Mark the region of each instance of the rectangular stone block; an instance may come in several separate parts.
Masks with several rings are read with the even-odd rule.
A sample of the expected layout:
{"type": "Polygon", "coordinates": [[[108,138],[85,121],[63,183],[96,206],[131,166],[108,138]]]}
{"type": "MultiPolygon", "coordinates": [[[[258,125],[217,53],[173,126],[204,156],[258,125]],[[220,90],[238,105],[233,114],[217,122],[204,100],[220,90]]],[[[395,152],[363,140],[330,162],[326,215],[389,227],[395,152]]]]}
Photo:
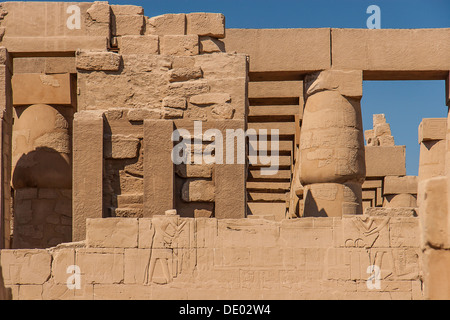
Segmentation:
{"type": "Polygon", "coordinates": [[[86,245],[89,247],[114,248],[136,248],[138,245],[138,218],[99,218],[95,219],[86,219],[86,245]]]}
{"type": "Polygon", "coordinates": [[[112,33],[117,36],[134,35],[139,35],[143,34],[145,20],[143,15],[116,15],[116,13],[113,17],[112,33]]]}
{"type": "Polygon", "coordinates": [[[0,45],[7,47],[9,52],[14,53],[24,53],[57,52],[67,52],[71,53],[75,52],[80,48],[88,50],[107,50],[108,46],[108,38],[101,36],[90,36],[54,37],[11,37],[5,36],[0,45]]]}
{"type": "Polygon", "coordinates": [[[366,173],[366,177],[383,177],[388,175],[397,176],[402,176],[406,175],[405,152],[405,146],[376,146],[374,147],[370,146],[366,146],[365,149],[366,173]]]}
{"type": "Polygon", "coordinates": [[[52,258],[47,250],[39,249],[24,249],[20,250],[0,250],[0,261],[3,271],[3,277],[5,285],[22,284],[43,284],[50,277],[51,271],[51,262],[52,258]]]}
{"type": "Polygon", "coordinates": [[[166,35],[162,37],[161,36],[160,49],[161,54],[165,55],[188,56],[193,56],[199,54],[199,39],[197,35],[166,35]]]}
{"type": "Polygon", "coordinates": [[[157,35],[186,35],[186,14],[166,14],[157,16],[148,18],[147,23],[146,34],[157,35]]]}
{"type": "Polygon", "coordinates": [[[94,249],[89,248],[85,249],[76,249],[76,258],[75,263],[80,269],[82,276],[82,281],[86,284],[118,284],[124,281],[124,249],[94,249]]]}
{"type": "MultiPolygon", "coordinates": [[[[326,69],[330,68],[331,57],[330,56],[330,28],[324,28],[322,29],[227,29],[225,38],[223,39],[227,52],[236,51],[250,56],[250,72],[276,72],[287,71],[306,72],[326,69]]],[[[350,69],[358,69],[352,66],[350,69]]]]}
{"type": "Polygon", "coordinates": [[[419,200],[421,204],[420,210],[421,242],[422,247],[430,246],[434,248],[450,248],[450,243],[449,224],[447,208],[447,176],[428,179],[419,184],[419,200]]]}
{"type": "Polygon", "coordinates": [[[248,87],[248,98],[268,98],[299,97],[303,97],[303,81],[262,81],[260,82],[249,82],[248,87]]]}
{"type": "Polygon", "coordinates": [[[393,194],[417,194],[417,176],[404,176],[400,177],[396,176],[386,176],[384,179],[384,186],[383,193],[384,195],[393,194]]]}
{"type": "Polygon", "coordinates": [[[422,143],[423,141],[438,140],[442,140],[446,139],[447,129],[447,118],[424,118],[420,124],[418,129],[418,133],[419,143],[422,143]]]}
{"type": "Polygon", "coordinates": [[[246,158],[246,153],[245,146],[242,146],[242,141],[237,141],[240,139],[225,139],[227,129],[241,130],[245,129],[245,121],[241,120],[225,120],[214,122],[218,125],[215,127],[222,132],[224,137],[223,152],[224,158],[221,165],[216,163],[214,176],[215,192],[215,217],[220,219],[227,218],[242,218],[246,217],[246,167],[245,163],[238,163],[239,159],[246,158]],[[228,155],[232,147],[234,151],[234,155],[228,155]],[[234,161],[232,163],[227,163],[227,158],[234,161]]]}
{"type": "Polygon", "coordinates": [[[113,52],[101,51],[77,51],[76,56],[76,68],[81,70],[98,71],[118,71],[121,65],[121,55],[113,52]]]}
{"type": "Polygon", "coordinates": [[[423,258],[423,271],[425,287],[424,288],[424,295],[425,299],[436,300],[446,300],[450,299],[450,283],[448,279],[450,278],[450,269],[447,267],[450,263],[450,251],[446,250],[441,250],[429,249],[425,251],[423,258]]]}
{"type": "Polygon", "coordinates": [[[430,71],[449,70],[450,66],[449,51],[450,53],[450,40],[449,42],[450,29],[375,29],[371,30],[365,29],[331,29],[332,43],[332,62],[333,68],[356,69],[367,71],[430,71]]]}
{"type": "Polygon", "coordinates": [[[217,13],[207,13],[202,12],[198,13],[190,13],[186,15],[186,34],[195,34],[201,36],[209,36],[217,38],[223,38],[225,35],[225,18],[223,14],[217,13]]]}
{"type": "Polygon", "coordinates": [[[73,241],[77,241],[84,240],[86,235],[86,218],[101,218],[103,214],[103,114],[101,111],[82,111],[75,114],[74,118],[73,131],[73,213],[73,241]]]}
{"type": "Polygon", "coordinates": [[[72,104],[71,93],[71,78],[69,73],[61,74],[55,74],[51,75],[47,74],[29,73],[24,73],[22,74],[16,74],[12,77],[13,99],[14,105],[46,104],[57,104],[70,105],[72,104]]]}
{"type": "Polygon", "coordinates": [[[171,137],[174,130],[173,122],[168,120],[144,120],[144,150],[147,150],[144,160],[144,217],[150,217],[154,215],[162,215],[167,210],[174,209],[174,164],[172,160],[172,154],[173,144],[171,137]]]}
{"type": "Polygon", "coordinates": [[[126,35],[128,36],[123,36],[119,38],[118,46],[119,46],[121,54],[159,54],[159,37],[156,35],[126,35]]]}

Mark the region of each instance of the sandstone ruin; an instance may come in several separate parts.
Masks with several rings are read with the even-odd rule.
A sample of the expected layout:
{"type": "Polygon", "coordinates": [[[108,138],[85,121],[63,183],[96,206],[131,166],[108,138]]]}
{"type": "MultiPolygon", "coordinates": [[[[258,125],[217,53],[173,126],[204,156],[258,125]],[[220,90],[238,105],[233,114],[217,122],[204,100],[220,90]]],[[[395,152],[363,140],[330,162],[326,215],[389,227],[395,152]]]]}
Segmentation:
{"type": "Polygon", "coordinates": [[[226,29],[222,13],[185,13],[146,17],[141,6],[111,5],[106,2],[6,2],[0,4],[0,100],[1,114],[0,299],[450,299],[450,224],[448,204],[449,156],[446,119],[424,119],[419,127],[420,159],[419,176],[406,176],[404,146],[396,145],[386,118],[382,113],[373,116],[373,128],[362,128],[361,103],[364,80],[446,80],[445,102],[450,107],[450,29],[384,30],[352,29],[226,29]],[[277,156],[277,170],[270,175],[263,172],[270,164],[257,157],[247,160],[252,153],[277,156]],[[174,149],[184,151],[187,162],[173,163],[174,149]],[[207,153],[216,159],[223,157],[232,161],[211,163],[201,156],[207,153]],[[173,133],[190,132],[190,138],[173,140],[173,133]],[[278,130],[279,140],[264,135],[264,130],[278,130]],[[248,132],[241,142],[239,132],[248,132]]]}

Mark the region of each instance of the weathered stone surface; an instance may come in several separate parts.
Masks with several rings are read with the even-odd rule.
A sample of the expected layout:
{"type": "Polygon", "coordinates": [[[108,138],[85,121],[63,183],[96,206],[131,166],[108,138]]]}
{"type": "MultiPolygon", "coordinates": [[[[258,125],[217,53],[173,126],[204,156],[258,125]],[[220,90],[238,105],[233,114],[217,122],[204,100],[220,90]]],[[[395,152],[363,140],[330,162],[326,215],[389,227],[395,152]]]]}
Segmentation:
{"type": "Polygon", "coordinates": [[[162,113],[160,109],[151,109],[145,108],[141,109],[130,109],[127,114],[127,117],[129,121],[142,121],[146,119],[161,119],[162,115],[162,113]]]}
{"type": "Polygon", "coordinates": [[[115,14],[113,20],[114,24],[113,25],[113,34],[117,36],[136,35],[142,35],[144,30],[145,22],[143,15],[119,15],[115,14]]]}
{"type": "Polygon", "coordinates": [[[189,102],[196,105],[203,105],[222,104],[228,102],[232,99],[231,98],[230,94],[226,93],[204,93],[206,94],[195,95],[190,98],[189,102]]]}
{"type": "Polygon", "coordinates": [[[225,52],[225,44],[221,41],[213,37],[207,36],[201,36],[199,37],[200,45],[200,53],[208,53],[221,52],[225,52]]]}
{"type": "Polygon", "coordinates": [[[129,218],[125,219],[121,218],[109,218],[105,219],[99,218],[101,219],[87,219],[86,224],[86,245],[89,247],[116,248],[134,248],[138,246],[138,220],[134,218],[129,218]]]}
{"type": "Polygon", "coordinates": [[[164,108],[165,107],[179,109],[183,109],[183,110],[187,108],[186,98],[180,97],[165,97],[162,103],[164,108]]]}
{"type": "Polygon", "coordinates": [[[422,143],[423,141],[438,140],[442,140],[446,138],[447,128],[447,118],[424,118],[420,124],[418,130],[419,143],[422,143]]]}
{"type": "Polygon", "coordinates": [[[167,55],[184,56],[193,56],[199,54],[199,40],[197,35],[166,35],[161,37],[160,41],[160,50],[161,54],[167,55]]]}
{"type": "Polygon", "coordinates": [[[330,28],[323,28],[321,29],[227,29],[226,36],[223,40],[225,44],[227,52],[235,51],[239,53],[250,55],[250,72],[267,72],[271,71],[275,72],[296,70],[301,71],[311,71],[329,69],[331,60],[330,53],[330,28]],[[275,59],[273,57],[284,57],[275,59]]]}
{"type": "Polygon", "coordinates": [[[104,154],[105,158],[120,159],[134,158],[138,156],[139,139],[130,135],[120,135],[116,134],[118,135],[113,135],[107,138],[104,147],[104,154]]]}
{"type": "Polygon", "coordinates": [[[186,14],[166,14],[158,16],[148,18],[147,23],[146,34],[163,35],[186,35],[186,14]]]}
{"type": "Polygon", "coordinates": [[[49,279],[51,272],[51,255],[45,250],[40,250],[36,249],[32,250],[23,249],[21,250],[2,250],[0,256],[1,265],[3,270],[3,277],[6,285],[19,284],[42,284],[49,279]]]}
{"type": "Polygon", "coordinates": [[[113,52],[91,51],[77,51],[76,58],[76,65],[77,69],[83,70],[100,71],[116,71],[120,69],[122,59],[120,55],[113,52]]]}
{"type": "Polygon", "coordinates": [[[217,38],[225,38],[225,18],[223,14],[217,13],[191,13],[186,15],[187,23],[187,34],[195,34],[201,36],[209,36],[217,38]]]}
{"type": "Polygon", "coordinates": [[[184,81],[197,79],[202,77],[202,72],[201,68],[197,67],[195,68],[175,68],[169,71],[169,82],[184,81]]]}
{"type": "Polygon", "coordinates": [[[71,83],[70,76],[68,73],[62,74],[55,74],[51,75],[35,73],[24,73],[20,74],[15,74],[12,79],[13,93],[13,103],[16,105],[47,104],[55,104],[72,105],[72,100],[70,91],[71,83]]]}
{"type": "Polygon", "coordinates": [[[389,194],[417,194],[417,176],[404,176],[400,177],[396,176],[386,176],[384,179],[384,186],[383,193],[384,195],[389,194]]]}
{"type": "Polygon", "coordinates": [[[189,180],[185,182],[182,188],[181,194],[184,201],[189,202],[214,202],[214,193],[215,191],[214,182],[206,180],[197,179],[195,180],[189,180]]]}
{"type": "Polygon", "coordinates": [[[365,146],[366,157],[365,155],[366,163],[366,177],[381,177],[389,175],[396,176],[402,176],[406,175],[405,156],[405,146],[393,146],[379,147],[365,146]]]}
{"type": "Polygon", "coordinates": [[[123,54],[159,54],[159,37],[156,35],[128,35],[120,37],[119,43],[120,53],[123,54]]]}

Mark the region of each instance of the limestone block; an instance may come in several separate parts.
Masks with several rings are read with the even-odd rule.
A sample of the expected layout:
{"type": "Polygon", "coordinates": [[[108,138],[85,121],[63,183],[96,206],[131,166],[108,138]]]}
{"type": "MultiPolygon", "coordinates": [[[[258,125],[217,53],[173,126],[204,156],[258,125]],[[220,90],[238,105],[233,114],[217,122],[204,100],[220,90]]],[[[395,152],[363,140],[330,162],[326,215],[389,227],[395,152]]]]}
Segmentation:
{"type": "Polygon", "coordinates": [[[377,137],[380,146],[395,146],[395,144],[394,137],[391,135],[385,135],[383,136],[377,137]]]}
{"type": "Polygon", "coordinates": [[[160,119],[162,118],[162,114],[160,109],[159,109],[138,108],[140,109],[130,109],[127,114],[127,119],[130,121],[142,121],[146,119],[160,119]]]}
{"type": "Polygon", "coordinates": [[[423,141],[420,146],[420,152],[419,169],[418,180],[423,181],[430,178],[441,176],[445,175],[445,152],[446,140],[441,140],[439,141],[433,140],[429,141],[423,141]]]}
{"type": "Polygon", "coordinates": [[[390,126],[388,123],[382,123],[384,124],[374,125],[374,135],[377,137],[379,137],[387,135],[391,135],[391,131],[390,126]]]}
{"type": "Polygon", "coordinates": [[[212,176],[212,165],[206,165],[188,164],[190,165],[180,164],[182,165],[177,165],[175,171],[177,175],[183,178],[211,178],[212,176]]]}
{"type": "Polygon", "coordinates": [[[204,93],[206,94],[201,94],[192,96],[188,101],[192,104],[199,105],[203,105],[222,104],[231,101],[231,97],[230,94],[226,93],[204,93]]]}
{"type": "Polygon", "coordinates": [[[217,38],[225,38],[225,18],[223,14],[217,13],[191,13],[186,16],[187,23],[186,21],[187,28],[186,33],[189,34],[195,34],[201,36],[209,36],[217,38]]]}
{"type": "Polygon", "coordinates": [[[104,144],[104,157],[108,159],[125,159],[136,158],[138,155],[139,139],[131,135],[124,135],[114,134],[108,138],[104,144]]]}
{"type": "Polygon", "coordinates": [[[271,71],[275,72],[296,70],[301,71],[311,71],[329,69],[331,60],[330,55],[330,28],[324,28],[320,29],[228,29],[224,41],[227,52],[235,51],[239,53],[250,55],[250,72],[267,72],[271,71]]]}
{"type": "Polygon", "coordinates": [[[76,264],[80,269],[83,275],[82,280],[85,284],[117,284],[124,281],[124,249],[116,248],[110,248],[106,249],[102,248],[81,248],[76,250],[76,264]]]}
{"type": "Polygon", "coordinates": [[[96,71],[118,71],[121,65],[122,60],[121,55],[113,52],[91,51],[77,51],[76,56],[76,65],[77,69],[83,70],[96,71]]]}
{"type": "Polygon", "coordinates": [[[64,36],[58,37],[33,37],[29,36],[23,37],[11,37],[5,36],[2,41],[2,45],[7,47],[9,52],[15,53],[30,52],[74,52],[81,48],[88,50],[107,50],[108,39],[104,36],[78,36],[68,37],[64,36]]]}
{"type": "Polygon", "coordinates": [[[184,112],[183,110],[170,108],[171,107],[168,107],[163,110],[163,118],[166,119],[176,119],[183,118],[184,112]]]}
{"type": "Polygon", "coordinates": [[[163,214],[166,210],[174,209],[174,165],[172,159],[172,155],[173,143],[170,138],[174,129],[172,121],[162,120],[144,120],[144,149],[149,151],[144,159],[144,217],[149,217],[159,214],[163,214]]]}
{"type": "Polygon", "coordinates": [[[405,146],[384,146],[386,147],[379,146],[375,147],[369,146],[365,146],[366,172],[366,177],[382,177],[390,175],[395,176],[402,176],[406,175],[405,156],[405,146]]]}
{"type": "Polygon", "coordinates": [[[138,244],[138,218],[100,218],[98,219],[87,219],[86,224],[86,245],[89,247],[114,248],[137,248],[138,244]]]}
{"type": "Polygon", "coordinates": [[[169,71],[169,82],[184,81],[197,79],[202,77],[202,72],[201,68],[197,67],[193,67],[195,68],[174,68],[169,71]]]}
{"type": "Polygon", "coordinates": [[[144,13],[144,11],[142,7],[133,5],[117,5],[111,4],[110,6],[112,11],[116,16],[119,15],[143,15],[144,13]]]}
{"type": "Polygon", "coordinates": [[[170,83],[168,89],[168,94],[174,96],[183,96],[188,97],[205,93],[209,92],[210,88],[207,81],[203,80],[197,80],[199,81],[178,82],[170,83]]]}
{"type": "Polygon", "coordinates": [[[52,268],[51,272],[55,283],[58,284],[67,284],[67,279],[69,275],[67,271],[68,266],[75,265],[75,248],[63,248],[54,251],[52,255],[52,268]]]}
{"type": "Polygon", "coordinates": [[[24,73],[22,74],[16,74],[12,76],[13,99],[13,103],[16,105],[47,104],[57,104],[70,105],[72,104],[71,95],[71,79],[69,73],[51,75],[35,73],[24,73]]]}
{"type": "Polygon", "coordinates": [[[200,45],[200,53],[208,53],[221,52],[225,52],[225,46],[224,42],[217,39],[213,37],[205,36],[201,36],[199,37],[200,45]]]}
{"type": "Polygon", "coordinates": [[[145,21],[143,15],[114,15],[112,21],[113,19],[112,31],[113,35],[117,36],[134,35],[142,35],[144,31],[145,21]]]}
{"type": "Polygon", "coordinates": [[[419,143],[422,143],[423,141],[438,140],[445,140],[447,131],[447,118],[424,118],[420,124],[418,131],[419,143]]]}
{"type": "Polygon", "coordinates": [[[384,196],[383,207],[417,207],[417,199],[415,195],[409,194],[392,194],[384,196]]]}
{"type": "Polygon", "coordinates": [[[119,46],[121,54],[159,54],[159,37],[156,35],[127,35],[119,38],[118,46],[119,46]]]}
{"type": "Polygon", "coordinates": [[[373,117],[373,126],[375,127],[379,125],[382,125],[386,123],[386,119],[385,114],[373,114],[372,119],[373,117]]]}
{"type": "Polygon", "coordinates": [[[183,201],[188,202],[214,202],[215,187],[213,181],[211,181],[200,179],[188,179],[183,185],[181,193],[183,201]]]}
{"type": "Polygon", "coordinates": [[[185,110],[187,108],[186,99],[187,98],[181,97],[165,97],[162,103],[164,108],[165,107],[177,109],[181,109],[185,110]]]}
{"type": "Polygon", "coordinates": [[[90,8],[86,11],[88,17],[97,23],[103,23],[108,25],[108,29],[109,29],[110,17],[110,7],[108,3],[102,2],[94,2],[90,8]]]}
{"type": "Polygon", "coordinates": [[[450,262],[450,251],[446,250],[439,250],[429,249],[425,251],[423,258],[423,262],[424,290],[424,298],[432,300],[446,300],[450,299],[450,284],[448,280],[450,276],[448,266],[450,262]]]}
{"type": "Polygon", "coordinates": [[[100,218],[103,214],[103,113],[96,111],[83,111],[75,113],[73,129],[73,174],[74,178],[73,183],[73,232],[72,241],[79,241],[85,239],[85,226],[86,218],[100,218]]]}
{"type": "Polygon", "coordinates": [[[146,34],[163,35],[186,35],[186,14],[166,14],[158,16],[152,17],[147,20],[146,34]]]}
{"type": "Polygon", "coordinates": [[[449,29],[420,29],[416,30],[400,29],[381,29],[377,30],[359,29],[331,29],[332,41],[332,64],[334,68],[348,68],[361,70],[380,71],[415,71],[422,70],[426,71],[437,70],[446,70],[450,69],[450,61],[447,54],[450,50],[450,43],[448,40],[449,29]]]}
{"type": "Polygon", "coordinates": [[[386,176],[384,179],[384,186],[383,193],[384,195],[393,194],[417,194],[417,176],[404,176],[400,177],[396,176],[386,176]]]}
{"type": "Polygon", "coordinates": [[[436,177],[424,181],[419,184],[419,194],[418,192],[419,201],[421,205],[419,214],[421,230],[421,246],[424,248],[428,246],[435,248],[450,248],[450,238],[448,230],[449,226],[447,207],[447,177],[436,177]]]}
{"type": "Polygon", "coordinates": [[[368,216],[379,216],[400,217],[405,217],[407,218],[412,217],[416,217],[418,216],[417,212],[418,210],[414,208],[408,207],[410,208],[397,208],[375,207],[370,207],[365,210],[364,214],[368,216]]]}
{"type": "Polygon", "coordinates": [[[306,94],[309,96],[321,90],[337,90],[341,95],[349,97],[358,98],[362,98],[362,71],[354,70],[327,70],[308,75],[305,78],[305,84],[306,94]]]}
{"type": "Polygon", "coordinates": [[[166,35],[161,37],[160,50],[161,54],[165,55],[186,56],[193,56],[199,54],[199,40],[197,35],[190,34],[192,35],[166,35]]]}
{"type": "Polygon", "coordinates": [[[277,97],[275,98],[292,97],[298,97],[303,96],[303,81],[261,81],[259,82],[250,82],[248,86],[248,91],[249,98],[270,98],[277,97]]]}
{"type": "Polygon", "coordinates": [[[235,111],[235,110],[232,105],[228,104],[220,104],[214,106],[211,111],[211,117],[214,119],[232,119],[234,115],[235,111]]]}
{"type": "Polygon", "coordinates": [[[5,285],[20,284],[42,284],[49,279],[51,272],[51,263],[52,257],[46,250],[36,249],[23,249],[21,250],[2,250],[0,256],[1,265],[3,269],[3,276],[5,285]]]}

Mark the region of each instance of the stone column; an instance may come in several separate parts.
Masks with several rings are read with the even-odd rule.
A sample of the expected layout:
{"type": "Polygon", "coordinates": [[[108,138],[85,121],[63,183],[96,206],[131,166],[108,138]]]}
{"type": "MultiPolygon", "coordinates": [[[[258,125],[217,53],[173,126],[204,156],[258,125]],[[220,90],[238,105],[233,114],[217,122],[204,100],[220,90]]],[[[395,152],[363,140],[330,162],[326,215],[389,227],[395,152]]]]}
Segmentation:
{"type": "Polygon", "coordinates": [[[103,111],[82,111],[75,114],[74,118],[73,133],[73,223],[72,241],[80,241],[85,239],[86,235],[86,218],[103,218],[103,129],[103,111]]]}
{"type": "Polygon", "coordinates": [[[144,217],[151,217],[155,215],[164,215],[165,211],[174,209],[174,164],[172,160],[172,155],[173,143],[171,139],[174,128],[173,121],[167,120],[154,120],[146,119],[144,122],[144,183],[144,217]]]}
{"type": "Polygon", "coordinates": [[[339,217],[343,215],[362,214],[362,184],[365,178],[365,161],[364,142],[360,101],[362,94],[362,71],[353,71],[327,70],[305,76],[305,91],[306,103],[303,118],[302,132],[300,140],[301,163],[300,182],[305,187],[304,198],[304,216],[318,216],[339,217]]]}

